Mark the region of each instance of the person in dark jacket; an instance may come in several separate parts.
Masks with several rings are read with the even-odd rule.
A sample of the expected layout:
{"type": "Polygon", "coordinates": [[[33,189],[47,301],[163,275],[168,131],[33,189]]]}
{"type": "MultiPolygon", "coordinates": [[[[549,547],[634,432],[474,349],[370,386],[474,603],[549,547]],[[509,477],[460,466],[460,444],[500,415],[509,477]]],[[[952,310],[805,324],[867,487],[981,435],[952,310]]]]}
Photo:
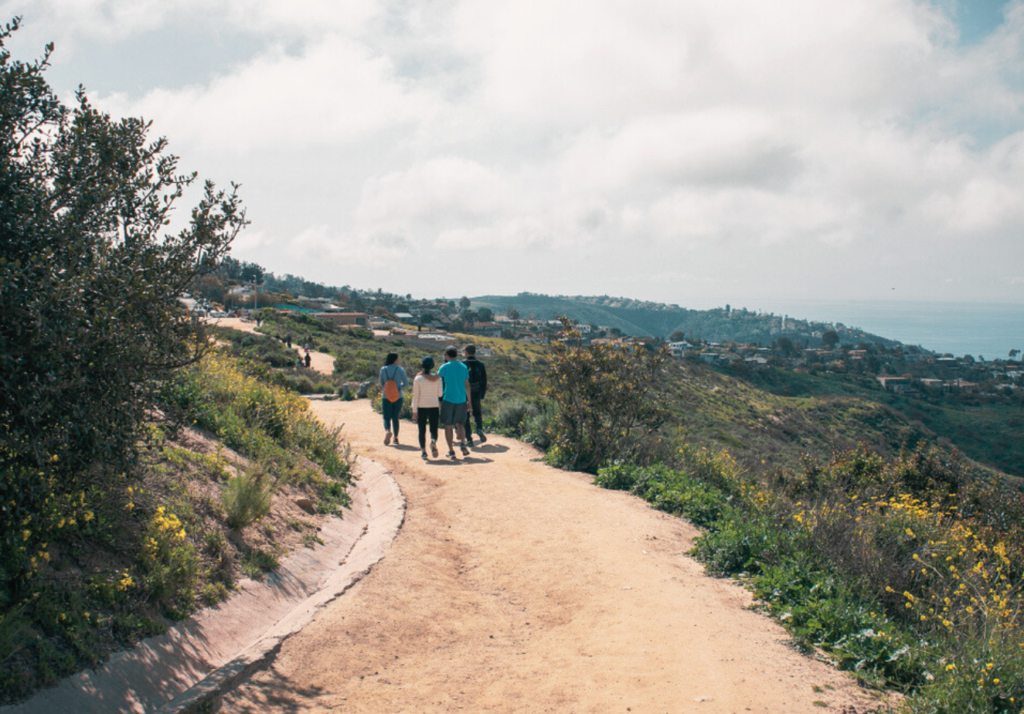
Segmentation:
{"type": "Polygon", "coordinates": [[[487,373],[484,363],[476,358],[476,348],[474,344],[465,345],[464,352],[465,357],[464,363],[469,373],[470,398],[472,409],[471,413],[466,416],[465,431],[468,445],[473,446],[471,420],[475,417],[476,427],[476,434],[481,444],[487,441],[483,429],[483,422],[481,408],[481,402],[487,391],[487,373]]]}

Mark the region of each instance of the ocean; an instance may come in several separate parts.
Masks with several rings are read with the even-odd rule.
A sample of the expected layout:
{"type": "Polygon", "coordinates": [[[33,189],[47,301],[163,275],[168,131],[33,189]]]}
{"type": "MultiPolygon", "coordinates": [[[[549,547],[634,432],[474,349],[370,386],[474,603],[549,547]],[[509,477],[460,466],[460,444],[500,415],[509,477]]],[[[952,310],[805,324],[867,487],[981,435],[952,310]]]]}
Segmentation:
{"type": "Polygon", "coordinates": [[[989,360],[999,358],[1006,359],[1011,348],[1024,351],[1024,305],[1002,303],[887,302],[863,301],[795,301],[748,305],[749,309],[788,315],[793,318],[827,322],[837,322],[910,345],[917,345],[939,353],[950,353],[956,356],[971,355],[976,358],[983,357],[989,360]]]}

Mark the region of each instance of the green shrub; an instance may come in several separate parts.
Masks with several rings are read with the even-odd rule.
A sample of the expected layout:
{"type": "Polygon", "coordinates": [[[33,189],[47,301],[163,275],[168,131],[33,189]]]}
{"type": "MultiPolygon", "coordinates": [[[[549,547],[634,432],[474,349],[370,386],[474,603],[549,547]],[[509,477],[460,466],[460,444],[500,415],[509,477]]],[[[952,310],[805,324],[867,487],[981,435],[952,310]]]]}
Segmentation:
{"type": "MultiPolygon", "coordinates": [[[[175,514],[160,506],[148,523],[139,560],[143,573],[141,585],[151,596],[164,605],[165,609],[172,618],[179,619],[194,607],[196,582],[199,569],[199,561],[193,546],[187,539],[183,524],[175,514]]],[[[120,582],[120,587],[127,589],[133,585],[129,577],[120,582]]]]}
{"type": "Polygon", "coordinates": [[[976,641],[958,656],[951,657],[941,643],[936,648],[937,667],[933,668],[933,680],[924,685],[907,701],[906,710],[912,714],[995,713],[1018,714],[1022,709],[1021,703],[1024,699],[1024,651],[1019,636],[1000,638],[989,643],[976,641]]]}
{"type": "Polygon", "coordinates": [[[522,440],[545,450],[549,448],[552,442],[552,424],[553,410],[548,404],[515,397],[510,397],[497,402],[487,420],[488,430],[522,440]]]}
{"type": "Polygon", "coordinates": [[[662,463],[636,468],[633,485],[629,491],[652,504],[664,490],[678,477],[678,473],[662,463]]]}
{"type": "Polygon", "coordinates": [[[540,408],[534,403],[518,397],[512,397],[501,401],[494,407],[490,420],[490,427],[496,432],[517,438],[524,434],[524,428],[529,419],[539,414],[540,408]]]}
{"type": "Polygon", "coordinates": [[[641,345],[623,346],[584,344],[579,333],[568,319],[562,318],[564,339],[553,343],[549,366],[543,376],[544,396],[558,407],[551,425],[551,443],[558,448],[548,452],[548,461],[560,467],[589,472],[615,460],[630,460],[654,434],[664,421],[665,415],[653,391],[658,372],[668,353],[666,349],[651,352],[641,345]]]}
{"type": "Polygon", "coordinates": [[[913,634],[897,627],[883,615],[881,606],[856,594],[831,571],[817,569],[798,554],[778,563],[764,566],[752,581],[755,594],[801,644],[826,650],[845,669],[852,669],[879,683],[889,682],[904,687],[920,686],[927,680],[925,673],[932,654],[913,634]]]}
{"type": "Polygon", "coordinates": [[[729,496],[741,495],[745,481],[741,471],[735,460],[725,451],[712,450],[683,443],[676,456],[677,467],[691,478],[707,484],[729,496]]]}
{"type": "Polygon", "coordinates": [[[22,648],[29,635],[27,623],[24,617],[26,609],[24,605],[19,605],[0,616],[0,667],[22,648]]]}
{"type": "Polygon", "coordinates": [[[693,547],[693,555],[704,564],[712,575],[734,575],[740,573],[759,572],[765,564],[778,561],[784,556],[797,552],[796,533],[780,527],[774,519],[750,513],[731,511],[727,516],[714,524],[714,528],[700,535],[693,547]]]}
{"type": "Polygon", "coordinates": [[[240,530],[266,516],[270,512],[275,483],[262,468],[257,467],[249,469],[238,475],[229,479],[224,487],[222,497],[228,524],[233,528],[240,530]]]}
{"type": "Polygon", "coordinates": [[[631,490],[635,485],[640,468],[634,465],[621,462],[617,462],[608,466],[599,468],[594,480],[595,484],[603,488],[615,490],[631,490]]]}
{"type": "Polygon", "coordinates": [[[719,518],[726,507],[726,497],[722,492],[712,486],[682,476],[673,482],[670,488],[663,489],[651,503],[657,509],[685,517],[697,526],[704,527],[713,525],[719,518]]]}
{"type": "Polygon", "coordinates": [[[243,572],[249,577],[254,580],[261,580],[265,573],[275,570],[279,564],[278,556],[274,553],[257,548],[252,548],[242,559],[241,564],[243,572]]]}
{"type": "Polygon", "coordinates": [[[204,603],[210,607],[224,601],[230,596],[230,589],[224,583],[218,582],[209,582],[204,585],[202,589],[201,596],[204,603]]]}
{"type": "Polygon", "coordinates": [[[176,235],[164,233],[175,204],[197,177],[178,168],[176,157],[166,153],[166,139],[149,140],[149,124],[138,118],[113,119],[92,107],[83,89],[70,107],[63,104],[44,79],[52,46],[34,63],[12,60],[7,45],[20,24],[17,19],[0,29],[0,196],[0,225],[4,226],[0,273],[0,424],[0,532],[19,527],[7,521],[13,497],[20,521],[44,508],[52,484],[62,495],[129,468],[136,462],[142,426],[153,411],[159,386],[180,367],[191,363],[209,349],[209,341],[179,303],[179,296],[197,279],[213,271],[246,221],[238,196],[217,191],[210,182],[186,224],[176,235]],[[27,468],[54,474],[55,482],[11,483],[7,475],[27,468]]]}

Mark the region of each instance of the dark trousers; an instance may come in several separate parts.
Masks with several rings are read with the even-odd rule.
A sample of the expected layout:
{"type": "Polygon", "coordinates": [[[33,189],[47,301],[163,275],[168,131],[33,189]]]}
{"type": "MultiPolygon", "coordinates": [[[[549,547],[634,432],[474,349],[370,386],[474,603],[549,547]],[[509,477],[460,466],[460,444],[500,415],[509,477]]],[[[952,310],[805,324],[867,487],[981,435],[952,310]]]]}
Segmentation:
{"type": "Polygon", "coordinates": [[[418,424],[418,431],[419,445],[423,451],[426,447],[426,434],[428,423],[430,428],[431,440],[436,441],[438,436],[438,432],[440,409],[436,407],[434,408],[420,408],[417,410],[418,424]]]}
{"type": "Polygon", "coordinates": [[[482,398],[473,393],[471,397],[472,415],[467,414],[467,418],[465,423],[465,427],[467,439],[471,437],[472,431],[471,420],[475,420],[477,431],[483,431],[483,424],[481,403],[482,398]]]}
{"type": "Polygon", "coordinates": [[[381,403],[384,426],[386,431],[393,431],[397,435],[399,431],[399,419],[404,399],[400,399],[395,402],[391,402],[382,397],[381,403]]]}

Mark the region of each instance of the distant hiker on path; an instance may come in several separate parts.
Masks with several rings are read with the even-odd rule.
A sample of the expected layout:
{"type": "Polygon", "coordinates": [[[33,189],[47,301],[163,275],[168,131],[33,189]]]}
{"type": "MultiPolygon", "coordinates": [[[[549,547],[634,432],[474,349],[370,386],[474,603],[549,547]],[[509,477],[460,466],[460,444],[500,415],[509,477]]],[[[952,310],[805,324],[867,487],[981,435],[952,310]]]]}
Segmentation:
{"type": "MultiPolygon", "coordinates": [[[[469,376],[470,398],[471,412],[476,424],[476,434],[481,444],[487,441],[483,430],[482,408],[481,402],[487,391],[487,373],[484,363],[476,358],[476,347],[472,343],[464,347],[465,359],[464,363],[467,368],[469,376]]],[[[465,425],[466,441],[469,446],[473,446],[471,417],[468,413],[465,425]]]]}
{"type": "Polygon", "coordinates": [[[306,351],[304,359],[305,365],[306,368],[310,368],[311,364],[311,356],[309,351],[306,351]]]}
{"type": "Polygon", "coordinates": [[[393,436],[395,445],[399,445],[399,421],[403,400],[403,391],[409,384],[406,373],[402,367],[397,364],[398,354],[394,352],[389,352],[386,358],[385,365],[380,369],[379,382],[382,389],[381,408],[385,431],[384,445],[390,444],[393,436]]]}
{"type": "Polygon", "coordinates": [[[445,435],[449,450],[447,456],[451,460],[456,460],[452,435],[453,427],[457,433],[460,448],[464,456],[469,456],[469,451],[465,443],[465,425],[472,408],[468,403],[470,390],[468,370],[464,364],[458,360],[458,350],[453,344],[445,350],[445,363],[437,370],[444,383],[443,396],[440,408],[440,420],[445,430],[445,435]]]}
{"type": "Polygon", "coordinates": [[[437,442],[440,413],[440,401],[443,394],[443,382],[439,376],[431,373],[435,363],[434,358],[428,355],[421,360],[421,372],[416,375],[413,381],[413,393],[411,405],[413,420],[417,422],[419,444],[421,448],[421,458],[427,461],[426,440],[426,431],[429,423],[431,439],[430,445],[432,454],[435,459],[438,455],[437,442]]]}

